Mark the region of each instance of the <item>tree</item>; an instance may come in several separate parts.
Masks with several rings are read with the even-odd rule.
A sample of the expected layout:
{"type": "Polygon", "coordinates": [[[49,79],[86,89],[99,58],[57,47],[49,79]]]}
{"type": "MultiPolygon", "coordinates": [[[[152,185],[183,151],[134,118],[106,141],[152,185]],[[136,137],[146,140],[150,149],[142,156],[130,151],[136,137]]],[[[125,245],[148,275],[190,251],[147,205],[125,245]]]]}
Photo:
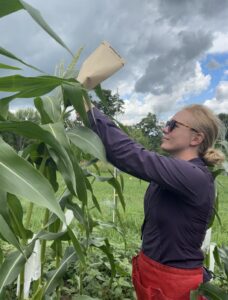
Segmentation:
{"type": "Polygon", "coordinates": [[[158,121],[156,115],[151,113],[147,113],[149,114],[144,118],[137,124],[136,123],[136,128],[140,129],[145,137],[147,137],[149,141],[149,150],[151,150],[159,152],[161,151],[160,147],[162,134],[161,126],[158,123],[158,121]]]}
{"type": "Polygon", "coordinates": [[[139,128],[137,128],[137,125],[133,125],[131,126],[125,126],[127,130],[128,135],[134,140],[138,143],[142,145],[147,149],[150,149],[150,138],[144,134],[142,130],[139,128]]]}
{"type": "Polygon", "coordinates": [[[103,89],[102,91],[103,95],[104,101],[98,101],[93,99],[91,95],[90,95],[92,103],[99,109],[107,115],[111,117],[113,117],[118,114],[123,113],[123,109],[124,101],[121,99],[120,98],[118,93],[112,94],[112,91],[103,89]]]}
{"type": "Polygon", "coordinates": [[[226,129],[225,139],[228,140],[228,114],[224,113],[220,113],[218,116],[223,123],[226,129]]]}
{"type": "MultiPolygon", "coordinates": [[[[30,121],[35,123],[38,124],[40,123],[40,117],[37,111],[32,108],[28,108],[26,109],[20,109],[13,113],[14,112],[9,112],[8,115],[8,120],[11,121],[30,121]]],[[[31,143],[31,139],[22,136],[11,132],[4,132],[0,135],[2,135],[3,139],[17,151],[23,150],[23,149],[31,143]]]]}

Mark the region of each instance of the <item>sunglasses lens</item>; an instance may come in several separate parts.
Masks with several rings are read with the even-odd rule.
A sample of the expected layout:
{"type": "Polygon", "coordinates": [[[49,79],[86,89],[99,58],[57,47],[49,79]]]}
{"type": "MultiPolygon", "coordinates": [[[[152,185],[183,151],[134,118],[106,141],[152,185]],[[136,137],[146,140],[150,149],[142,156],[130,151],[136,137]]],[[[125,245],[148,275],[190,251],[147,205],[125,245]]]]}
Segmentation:
{"type": "Polygon", "coordinates": [[[168,131],[171,132],[176,126],[176,121],[174,120],[170,120],[172,121],[167,121],[165,127],[168,127],[168,131]]]}

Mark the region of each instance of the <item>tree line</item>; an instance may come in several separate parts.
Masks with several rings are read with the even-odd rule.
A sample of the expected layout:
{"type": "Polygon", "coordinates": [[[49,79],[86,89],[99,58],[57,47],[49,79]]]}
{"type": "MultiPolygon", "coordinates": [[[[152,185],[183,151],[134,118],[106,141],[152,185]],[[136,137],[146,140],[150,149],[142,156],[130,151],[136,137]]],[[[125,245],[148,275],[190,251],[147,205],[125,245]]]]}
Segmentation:
{"type": "MultiPolygon", "coordinates": [[[[156,115],[150,112],[141,120],[141,121],[133,125],[121,126],[131,138],[142,145],[147,149],[162,153],[160,146],[162,135],[162,127],[156,115]]],[[[112,91],[107,89],[102,90],[105,101],[102,102],[97,100],[96,96],[91,94],[90,95],[91,102],[99,109],[107,115],[114,120],[116,116],[124,113],[124,101],[120,97],[118,93],[112,93],[112,91]]],[[[14,112],[10,112],[8,116],[8,120],[13,121],[31,121],[40,124],[40,115],[35,109],[31,108],[27,108],[23,109],[19,109],[14,112]]],[[[16,151],[20,151],[30,144],[31,140],[25,137],[9,132],[10,133],[5,132],[1,134],[4,140],[13,147],[16,151]]],[[[224,113],[218,114],[226,129],[225,139],[228,141],[228,114],[224,113]]],[[[75,119],[71,119],[69,115],[64,126],[68,127],[73,128],[75,124],[82,123],[79,116],[75,119]]]]}

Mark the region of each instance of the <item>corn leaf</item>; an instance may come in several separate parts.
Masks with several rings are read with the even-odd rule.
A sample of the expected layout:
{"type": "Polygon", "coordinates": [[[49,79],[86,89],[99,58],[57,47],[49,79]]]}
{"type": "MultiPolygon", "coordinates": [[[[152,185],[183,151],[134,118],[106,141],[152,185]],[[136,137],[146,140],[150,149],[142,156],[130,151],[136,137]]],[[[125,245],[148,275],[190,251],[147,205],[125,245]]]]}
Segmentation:
{"type": "Polygon", "coordinates": [[[83,89],[80,84],[79,84],[75,82],[74,84],[64,84],[62,85],[64,101],[65,105],[67,105],[70,103],[80,115],[85,125],[88,127],[89,125],[88,117],[85,109],[83,93],[83,89]]]}
{"type": "Polygon", "coordinates": [[[106,157],[105,149],[98,135],[88,128],[80,126],[75,126],[74,129],[68,131],[67,134],[73,144],[82,150],[83,152],[88,153],[104,162],[107,162],[106,157]]]}
{"type": "Polygon", "coordinates": [[[72,163],[65,149],[58,142],[51,133],[44,129],[40,126],[34,123],[28,121],[16,122],[8,122],[0,122],[0,131],[4,131],[13,132],[17,134],[25,136],[29,138],[35,139],[45,142],[49,147],[49,151],[51,156],[55,162],[65,181],[70,191],[75,195],[76,193],[76,186],[74,170],[72,163]]]}
{"type": "Polygon", "coordinates": [[[62,40],[52,29],[43,18],[39,11],[35,8],[33,7],[29,4],[22,0],[10,0],[4,1],[6,0],[0,0],[0,17],[3,17],[7,15],[22,9],[25,9],[35,21],[38,25],[39,25],[57,42],[61,45],[73,56],[72,52],[70,50],[65,44],[62,40]]]}
{"type": "Polygon", "coordinates": [[[25,160],[17,155],[13,149],[6,143],[0,138],[0,189],[9,193],[14,194],[38,205],[43,206],[54,212],[64,223],[65,219],[64,215],[60,207],[55,198],[54,192],[46,178],[44,177],[25,160]]]}
{"type": "Polygon", "coordinates": [[[72,52],[71,51],[62,40],[52,29],[43,18],[39,11],[37,9],[33,7],[29,4],[22,0],[19,0],[19,1],[23,7],[30,15],[48,34],[58,43],[64,47],[72,56],[74,56],[72,52]]]}
{"type": "Polygon", "coordinates": [[[22,70],[20,68],[8,65],[1,63],[0,64],[0,69],[4,69],[17,70],[22,70]]]}
{"type": "Polygon", "coordinates": [[[49,279],[44,289],[44,295],[48,295],[52,293],[58,285],[60,281],[65,273],[69,264],[75,261],[76,261],[77,257],[75,251],[72,247],[68,247],[65,252],[64,258],[63,259],[60,264],[59,268],[49,273],[49,279]]]}
{"type": "Polygon", "coordinates": [[[23,252],[22,248],[17,239],[17,238],[14,233],[9,226],[3,217],[0,214],[0,232],[1,234],[8,243],[13,245],[15,247],[21,252],[23,252]]]}
{"type": "Polygon", "coordinates": [[[0,18],[17,11],[23,9],[23,7],[21,3],[17,0],[10,0],[4,1],[6,0],[0,0],[0,18]]]}
{"type": "MultiPolygon", "coordinates": [[[[29,64],[25,62],[21,59],[16,56],[12,53],[2,47],[0,47],[0,55],[2,55],[12,59],[18,61],[24,65],[33,69],[39,72],[44,73],[44,72],[36,67],[29,64]]],[[[0,0],[2,2],[4,1],[5,3],[8,2],[4,0],[0,0]]],[[[0,14],[1,12],[1,7],[0,9],[0,14]]]]}
{"type": "Polygon", "coordinates": [[[30,245],[26,247],[25,252],[26,256],[21,253],[18,251],[10,253],[6,258],[0,268],[0,294],[2,294],[3,288],[7,285],[11,284],[18,276],[22,269],[26,261],[26,257],[29,257],[30,256],[32,252],[34,247],[34,243],[31,243],[30,245]]]}

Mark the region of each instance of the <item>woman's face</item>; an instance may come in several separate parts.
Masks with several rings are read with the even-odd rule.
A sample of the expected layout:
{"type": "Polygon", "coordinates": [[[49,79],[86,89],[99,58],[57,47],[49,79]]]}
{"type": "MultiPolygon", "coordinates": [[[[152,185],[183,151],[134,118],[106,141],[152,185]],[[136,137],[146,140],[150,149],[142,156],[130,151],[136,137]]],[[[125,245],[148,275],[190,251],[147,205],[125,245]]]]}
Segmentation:
{"type": "Polygon", "coordinates": [[[163,136],[161,146],[161,148],[176,157],[181,156],[181,155],[184,151],[192,149],[192,147],[195,147],[195,140],[197,133],[194,129],[192,123],[193,125],[193,118],[190,112],[184,110],[175,114],[173,118],[171,119],[170,126],[165,126],[163,129],[163,136]]]}

